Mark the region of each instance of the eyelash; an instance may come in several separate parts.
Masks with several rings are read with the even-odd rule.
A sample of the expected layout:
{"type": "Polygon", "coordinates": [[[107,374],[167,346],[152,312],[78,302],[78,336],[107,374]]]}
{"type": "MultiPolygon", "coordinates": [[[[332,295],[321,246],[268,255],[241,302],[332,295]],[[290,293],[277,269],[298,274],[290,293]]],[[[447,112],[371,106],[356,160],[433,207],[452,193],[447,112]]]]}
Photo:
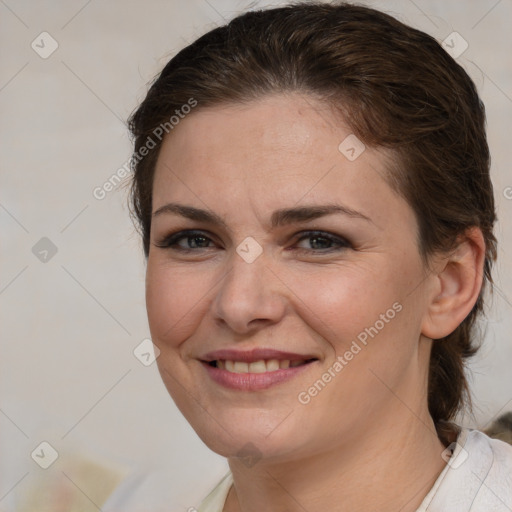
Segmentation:
{"type": "MultiPolygon", "coordinates": [[[[185,253],[194,252],[201,249],[209,249],[209,247],[189,248],[186,249],[178,246],[178,242],[183,239],[190,239],[202,237],[209,241],[212,241],[204,232],[195,230],[185,230],[167,236],[154,245],[160,248],[169,249],[185,253]]],[[[328,248],[324,250],[318,249],[304,249],[300,248],[295,250],[306,252],[312,252],[329,253],[335,251],[343,250],[348,248],[352,248],[351,244],[346,239],[321,231],[307,231],[300,233],[302,236],[296,240],[296,243],[309,238],[318,238],[323,239],[338,245],[338,248],[328,248]]]]}

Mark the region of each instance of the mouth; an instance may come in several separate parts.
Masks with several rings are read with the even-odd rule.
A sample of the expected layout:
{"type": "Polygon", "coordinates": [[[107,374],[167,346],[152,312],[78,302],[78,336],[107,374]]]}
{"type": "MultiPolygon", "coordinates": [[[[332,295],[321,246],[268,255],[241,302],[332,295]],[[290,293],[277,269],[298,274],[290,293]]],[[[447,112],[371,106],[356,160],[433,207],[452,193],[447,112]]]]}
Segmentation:
{"type": "Polygon", "coordinates": [[[275,372],[279,370],[285,370],[289,368],[293,368],[309,364],[319,359],[314,358],[300,360],[280,359],[262,359],[252,362],[240,361],[228,359],[221,359],[209,361],[203,361],[213,368],[225,370],[231,373],[245,374],[249,373],[254,374],[258,374],[271,372],[275,372]]]}
{"type": "Polygon", "coordinates": [[[219,350],[205,355],[199,360],[212,381],[224,387],[244,391],[254,391],[263,390],[291,379],[315,365],[319,358],[313,355],[297,354],[269,349],[254,349],[249,351],[231,350],[219,350]]]}

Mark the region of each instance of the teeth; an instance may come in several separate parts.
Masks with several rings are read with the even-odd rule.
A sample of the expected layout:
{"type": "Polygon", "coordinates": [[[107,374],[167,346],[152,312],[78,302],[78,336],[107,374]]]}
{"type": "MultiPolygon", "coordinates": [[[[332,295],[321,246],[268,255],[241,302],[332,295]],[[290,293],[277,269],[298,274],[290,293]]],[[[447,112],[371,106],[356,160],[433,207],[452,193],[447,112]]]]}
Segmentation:
{"type": "Polygon", "coordinates": [[[236,373],[248,373],[249,371],[249,367],[248,363],[244,362],[240,362],[236,361],[235,363],[234,361],[234,366],[233,371],[236,373]]]}
{"type": "MultiPolygon", "coordinates": [[[[269,371],[269,369],[264,360],[260,360],[260,361],[253,362],[248,365],[248,372],[251,373],[263,373],[267,371],[269,371]]],[[[278,367],[279,369],[279,364],[278,367]]]]}
{"type": "Polygon", "coordinates": [[[259,373],[272,372],[281,369],[286,369],[290,367],[296,367],[305,363],[305,360],[295,360],[297,361],[270,359],[272,360],[260,360],[250,363],[238,361],[226,360],[217,360],[216,362],[217,368],[226,370],[233,373],[259,373]]]}
{"type": "Polygon", "coordinates": [[[273,360],[269,360],[266,364],[267,368],[267,371],[272,372],[270,371],[275,371],[279,369],[279,361],[274,359],[273,360]]]}

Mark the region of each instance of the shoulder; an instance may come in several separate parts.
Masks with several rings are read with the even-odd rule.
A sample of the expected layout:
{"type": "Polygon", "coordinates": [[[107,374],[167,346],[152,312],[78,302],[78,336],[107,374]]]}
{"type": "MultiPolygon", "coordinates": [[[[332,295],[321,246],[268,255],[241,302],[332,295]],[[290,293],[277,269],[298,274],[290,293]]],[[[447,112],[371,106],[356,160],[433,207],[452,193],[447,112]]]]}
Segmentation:
{"type": "Polygon", "coordinates": [[[466,441],[464,448],[468,453],[473,455],[472,462],[486,462],[485,467],[488,467],[488,471],[484,477],[488,480],[494,477],[499,477],[502,475],[508,477],[508,481],[512,484],[512,446],[501,440],[491,438],[482,432],[475,430],[469,430],[467,433],[466,441]]]}
{"type": "Polygon", "coordinates": [[[428,494],[418,512],[432,512],[449,510],[453,512],[506,512],[512,511],[512,446],[502,441],[490,438],[485,434],[476,430],[462,429],[456,441],[449,446],[453,451],[452,455],[447,461],[447,465],[439,477],[430,493],[428,494]]]}
{"type": "Polygon", "coordinates": [[[479,431],[474,430],[470,432],[468,440],[469,444],[468,448],[484,459],[489,461],[487,474],[482,474],[483,481],[491,490],[494,488],[498,491],[500,488],[507,492],[506,497],[509,498],[505,501],[512,509],[512,446],[501,440],[491,438],[479,431]]]}
{"type": "Polygon", "coordinates": [[[472,510],[499,511],[512,511],[512,446],[501,440],[491,438],[479,431],[474,430],[469,432],[466,449],[472,458],[470,462],[469,469],[471,473],[467,476],[476,480],[478,487],[472,510]]]}

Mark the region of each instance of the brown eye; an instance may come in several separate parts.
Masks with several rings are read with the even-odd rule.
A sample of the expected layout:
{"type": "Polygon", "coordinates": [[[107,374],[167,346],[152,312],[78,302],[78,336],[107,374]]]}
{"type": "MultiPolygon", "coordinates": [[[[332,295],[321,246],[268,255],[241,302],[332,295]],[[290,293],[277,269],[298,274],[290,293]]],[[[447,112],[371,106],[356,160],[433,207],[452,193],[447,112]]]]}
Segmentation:
{"type": "Polygon", "coordinates": [[[161,248],[167,248],[175,250],[190,251],[197,249],[208,249],[208,243],[213,241],[201,231],[189,231],[181,231],[167,236],[155,244],[157,246],[161,248]],[[185,244],[179,243],[183,240],[185,240],[185,244]]]}
{"type": "Polygon", "coordinates": [[[302,234],[302,236],[297,241],[300,242],[307,239],[312,247],[311,249],[306,248],[306,249],[301,248],[298,250],[305,250],[311,252],[331,252],[337,250],[342,250],[351,247],[351,244],[346,240],[340,237],[332,235],[328,233],[320,231],[311,231],[302,234]]]}

